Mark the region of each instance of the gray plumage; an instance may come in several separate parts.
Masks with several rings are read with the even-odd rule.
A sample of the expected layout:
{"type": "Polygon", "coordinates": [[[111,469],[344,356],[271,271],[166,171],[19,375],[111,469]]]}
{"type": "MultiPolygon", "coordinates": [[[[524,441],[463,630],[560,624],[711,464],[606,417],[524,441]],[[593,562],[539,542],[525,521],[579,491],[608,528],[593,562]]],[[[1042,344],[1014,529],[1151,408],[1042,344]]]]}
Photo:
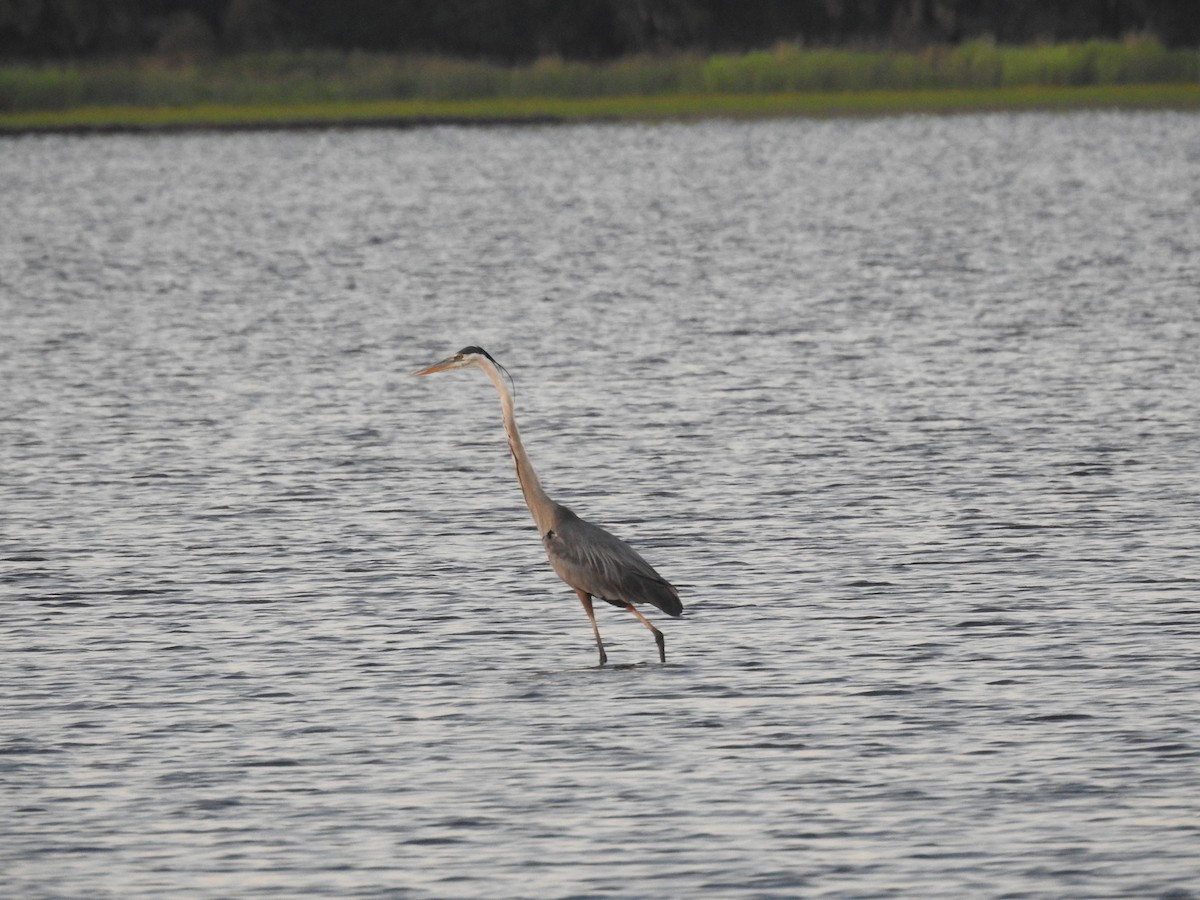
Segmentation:
{"type": "Polygon", "coordinates": [[[637,604],[648,602],[672,617],[681,616],[683,608],[677,590],[663,578],[629,545],[602,528],[584,520],[546,495],[524,449],[514,416],[512,396],[499,373],[502,367],[482,348],[470,346],[445,360],[414,373],[419,376],[437,372],[470,367],[480,368],[493,383],[500,397],[503,420],[522,493],[540,534],[550,563],[560,578],[575,590],[590,620],[602,665],[607,659],[592,606],[592,598],[598,598],[616,606],[627,609],[651,631],[655,638],[661,661],[665,662],[665,641],[661,631],[654,627],[637,608],[637,604]]]}
{"type": "Polygon", "coordinates": [[[543,543],[548,557],[555,571],[564,582],[593,596],[620,607],[633,603],[649,603],[671,616],[678,617],[683,611],[677,590],[658,574],[635,549],[606,530],[579,517],[566,507],[556,504],[552,528],[543,537],[543,543]]]}

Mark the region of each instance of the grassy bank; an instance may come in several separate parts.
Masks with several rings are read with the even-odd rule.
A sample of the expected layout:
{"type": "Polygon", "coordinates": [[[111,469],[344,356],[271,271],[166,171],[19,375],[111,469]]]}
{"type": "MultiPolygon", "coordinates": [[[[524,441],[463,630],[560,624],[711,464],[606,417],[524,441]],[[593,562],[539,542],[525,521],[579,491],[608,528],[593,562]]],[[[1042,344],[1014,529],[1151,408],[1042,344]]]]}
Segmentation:
{"type": "Polygon", "coordinates": [[[740,55],[646,57],[593,65],[548,59],[516,69],[466,61],[322,52],[249,55],[188,62],[148,59],[62,66],[0,66],[0,129],[145,128],[463,120],[671,118],[711,115],[795,115],[1078,106],[1200,106],[1200,49],[1167,50],[1151,39],[1006,48],[986,41],[914,52],[807,49],[793,45],[740,55]]]}
{"type": "Polygon", "coordinates": [[[90,107],[71,110],[0,115],[0,133],[47,132],[144,131],[207,129],[397,126],[442,123],[478,124],[629,120],[634,121],[689,120],[710,117],[755,118],[802,116],[881,115],[999,110],[1051,110],[1097,108],[1149,109],[1153,108],[1200,109],[1200,84],[1065,88],[1001,88],[839,92],[784,92],[760,95],[718,94],[679,94],[647,97],[565,98],[516,98],[449,101],[341,101],[279,105],[249,104],[203,104],[186,107],[90,107]]]}

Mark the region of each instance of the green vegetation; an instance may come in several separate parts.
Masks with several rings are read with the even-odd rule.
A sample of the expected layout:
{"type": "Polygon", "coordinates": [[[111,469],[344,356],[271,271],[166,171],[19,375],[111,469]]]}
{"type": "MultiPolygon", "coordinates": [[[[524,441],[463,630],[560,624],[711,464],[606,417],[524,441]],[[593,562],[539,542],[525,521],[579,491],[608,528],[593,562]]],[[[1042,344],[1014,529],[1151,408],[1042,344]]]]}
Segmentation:
{"type": "Polygon", "coordinates": [[[0,132],[33,131],[169,130],[173,129],[390,125],[437,123],[554,122],[628,120],[689,120],[709,117],[752,118],[799,116],[882,115],[920,112],[943,113],[987,110],[1109,108],[1165,108],[1200,109],[1200,85],[1136,85],[1089,87],[942,89],[917,91],[791,92],[755,95],[737,94],[682,94],[596,98],[503,98],[475,100],[338,101],[281,105],[259,104],[206,104],[184,107],[87,107],[68,110],[0,115],[0,132]]]}
{"type": "Polygon", "coordinates": [[[0,67],[0,130],[84,127],[168,127],[454,119],[672,118],[711,115],[777,115],[893,112],[897,111],[1092,105],[1200,107],[1200,49],[1167,50],[1153,38],[1009,48],[985,41],[913,52],[806,49],[787,43],[769,51],[709,56],[635,57],[602,64],[569,63],[553,57],[515,68],[455,60],[333,52],[251,54],[199,61],[153,59],[67,65],[10,65],[0,67]]]}

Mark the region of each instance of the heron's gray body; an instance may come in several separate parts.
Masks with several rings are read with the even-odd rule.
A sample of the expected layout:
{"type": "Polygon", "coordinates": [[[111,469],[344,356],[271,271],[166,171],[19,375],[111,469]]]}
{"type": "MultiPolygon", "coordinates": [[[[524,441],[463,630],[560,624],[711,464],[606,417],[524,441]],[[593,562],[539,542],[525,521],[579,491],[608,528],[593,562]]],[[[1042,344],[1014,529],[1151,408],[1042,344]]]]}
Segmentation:
{"type": "Polygon", "coordinates": [[[522,493],[540,534],[550,563],[560,578],[575,590],[590,620],[602,665],[607,659],[592,607],[592,597],[630,610],[655,636],[661,659],[665,663],[664,636],[637,610],[637,604],[648,602],[672,617],[680,616],[683,608],[677,590],[657,573],[632,547],[602,528],[584,520],[546,494],[523,446],[515,418],[512,397],[499,373],[498,363],[480,347],[467,347],[455,355],[416,373],[420,375],[469,367],[480,368],[493,383],[500,397],[503,421],[522,493]]]}
{"type": "Polygon", "coordinates": [[[569,509],[554,503],[553,527],[543,535],[543,544],[552,567],[562,580],[572,587],[617,606],[624,607],[631,603],[650,603],[670,616],[677,617],[682,614],[682,605],[677,591],[632,547],[606,530],[579,517],[569,509]]]}

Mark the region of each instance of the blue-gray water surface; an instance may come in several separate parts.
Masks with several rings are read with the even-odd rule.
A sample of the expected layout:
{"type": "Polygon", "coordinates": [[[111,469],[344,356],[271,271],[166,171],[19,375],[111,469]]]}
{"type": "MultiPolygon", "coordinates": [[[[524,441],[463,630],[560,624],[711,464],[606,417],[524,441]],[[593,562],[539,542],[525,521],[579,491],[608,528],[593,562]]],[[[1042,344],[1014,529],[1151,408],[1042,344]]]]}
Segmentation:
{"type": "Polygon", "coordinates": [[[648,126],[4,138],[0,154],[0,894],[12,897],[505,896],[1200,897],[1200,115],[1091,112],[648,126]],[[632,615],[598,604],[610,665],[601,668],[581,604],[548,566],[514,478],[493,387],[476,371],[413,379],[409,373],[467,344],[481,344],[512,372],[525,443],[550,495],[629,540],[680,589],[687,611],[678,621],[646,609],[666,635],[667,665],[632,615]]]}

